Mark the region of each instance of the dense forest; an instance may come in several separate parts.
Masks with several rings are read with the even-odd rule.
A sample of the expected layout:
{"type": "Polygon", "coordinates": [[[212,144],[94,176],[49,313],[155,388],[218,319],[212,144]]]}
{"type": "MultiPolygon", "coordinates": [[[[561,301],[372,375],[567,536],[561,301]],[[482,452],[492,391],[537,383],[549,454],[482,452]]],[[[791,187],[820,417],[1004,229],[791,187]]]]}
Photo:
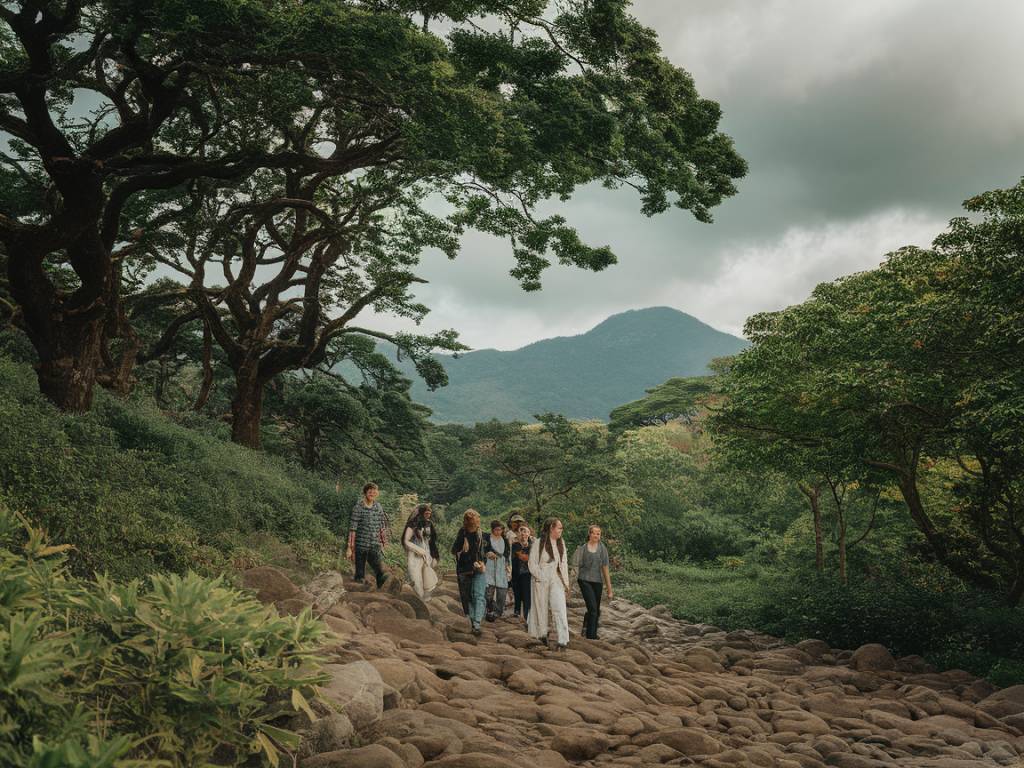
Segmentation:
{"type": "Polygon", "coordinates": [[[434,353],[464,350],[455,333],[386,333],[362,322],[372,310],[420,322],[430,310],[415,297],[419,258],[431,249],[456,258],[463,233],[473,230],[504,239],[515,257],[511,277],[533,291],[552,262],[597,271],[616,263],[611,249],[586,243],[564,217],[540,211],[584,184],[631,190],[646,216],[681,208],[705,223],[747,170],[729,137],[718,130],[722,110],[661,54],[656,35],[628,15],[628,2],[289,2],[68,0],[0,4],[0,601],[0,763],[16,766],[112,766],[132,757],[170,765],[274,763],[294,739],[276,718],[307,707],[320,628],[309,616],[279,617],[233,586],[238,571],[267,562],[307,576],[342,564],[339,539],[361,483],[376,479],[396,514],[413,497],[433,503],[446,536],[470,505],[490,518],[560,516],[573,542],[595,521],[605,527],[614,558],[614,579],[641,603],[666,603],[680,617],[851,647],[871,640],[1006,684],[1024,679],[1024,184],[975,196],[929,248],[901,248],[875,269],[822,284],[801,304],[748,319],[743,350],[715,361],[709,376],[676,375],[590,422],[541,411],[528,420],[439,425],[412,395],[413,374],[434,390],[448,377],[434,353]],[[401,371],[382,343],[413,365],[401,371]]]}

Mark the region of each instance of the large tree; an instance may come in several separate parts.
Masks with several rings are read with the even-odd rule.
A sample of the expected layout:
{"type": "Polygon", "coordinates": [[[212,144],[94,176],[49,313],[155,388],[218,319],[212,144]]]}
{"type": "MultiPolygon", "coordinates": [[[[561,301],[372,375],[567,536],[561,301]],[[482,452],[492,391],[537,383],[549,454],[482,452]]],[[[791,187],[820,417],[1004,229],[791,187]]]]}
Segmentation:
{"type": "Polygon", "coordinates": [[[1024,448],[1020,438],[1024,360],[1021,313],[1024,284],[1021,267],[1024,184],[1013,189],[990,193],[968,201],[968,209],[982,213],[980,220],[956,219],[931,249],[906,248],[889,255],[882,267],[818,286],[808,302],[750,319],[745,330],[753,345],[735,358],[723,377],[726,399],[716,419],[719,426],[752,443],[764,443],[835,481],[884,480],[896,486],[931,555],[968,581],[1003,590],[1014,605],[1024,597],[1024,527],[1020,509],[1024,448]],[[952,508],[929,508],[921,491],[922,475],[939,462],[958,462],[962,468],[955,483],[963,501],[952,508]]]}
{"type": "Polygon", "coordinates": [[[242,2],[80,2],[3,4],[0,128],[21,142],[12,164],[38,187],[37,204],[26,214],[6,204],[0,222],[11,290],[40,358],[40,386],[64,408],[87,409],[106,336],[131,336],[120,305],[120,266],[136,253],[168,254],[168,243],[152,241],[167,222],[179,221],[179,255],[198,244],[206,262],[194,265],[184,253],[193,299],[236,372],[236,413],[247,412],[236,439],[253,445],[261,387],[274,372],[314,364],[322,349],[366,306],[421,317],[409,291],[416,254],[431,245],[453,254],[461,229],[472,227],[511,239],[516,260],[513,275],[533,290],[551,259],[596,270],[614,262],[608,248],[586,246],[562,217],[537,215],[538,204],[591,182],[637,189],[646,215],[679,206],[707,222],[710,209],[733,192],[746,167],[718,127],[719,105],[699,97],[689,76],[662,57],[655,36],[628,15],[626,0],[438,0],[434,2],[242,2]],[[99,106],[90,119],[77,120],[70,95],[89,91],[99,106]],[[210,282],[204,268],[213,258],[222,265],[224,283],[210,282]],[[53,275],[64,264],[75,273],[65,289],[53,275]],[[144,212],[128,231],[127,207],[144,212]],[[178,198],[166,201],[158,191],[174,190],[178,198]],[[232,222],[216,228],[210,216],[232,222]]]}

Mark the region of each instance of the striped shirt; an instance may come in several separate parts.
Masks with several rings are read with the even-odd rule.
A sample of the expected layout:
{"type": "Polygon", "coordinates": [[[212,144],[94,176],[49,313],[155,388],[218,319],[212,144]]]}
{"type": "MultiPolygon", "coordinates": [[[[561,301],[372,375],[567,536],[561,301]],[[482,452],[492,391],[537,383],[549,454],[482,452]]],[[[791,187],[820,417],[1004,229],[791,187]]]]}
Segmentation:
{"type": "Polygon", "coordinates": [[[380,503],[375,501],[371,507],[366,507],[361,498],[354,506],[350,517],[349,534],[355,534],[355,549],[362,550],[381,549],[382,545],[381,532],[388,526],[388,519],[380,503]]]}

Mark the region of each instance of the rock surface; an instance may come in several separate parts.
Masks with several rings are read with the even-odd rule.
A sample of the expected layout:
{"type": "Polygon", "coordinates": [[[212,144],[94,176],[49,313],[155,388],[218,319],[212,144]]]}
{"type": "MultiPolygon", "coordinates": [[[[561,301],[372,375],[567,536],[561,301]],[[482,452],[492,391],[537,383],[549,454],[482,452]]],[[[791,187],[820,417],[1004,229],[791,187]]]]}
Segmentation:
{"type": "MultiPolygon", "coordinates": [[[[675,621],[663,606],[648,610],[619,598],[602,607],[601,640],[584,640],[574,631],[567,651],[549,650],[529,638],[521,621],[510,617],[486,624],[480,638],[468,633],[454,582],[445,580],[427,605],[393,583],[382,592],[325,575],[307,591],[281,582],[282,575],[264,570],[243,577],[267,602],[300,601],[330,605],[324,618],[333,633],[323,649],[331,681],[322,688],[327,723],[306,724],[300,765],[309,768],[336,766],[396,768],[543,768],[623,766],[693,765],[711,768],[799,768],[901,766],[924,768],[980,768],[984,766],[1024,766],[1024,685],[1000,690],[959,670],[938,672],[916,657],[896,659],[881,645],[867,645],[853,651],[830,648],[820,640],[805,640],[794,647],[767,635],[675,621]]],[[[570,599],[570,628],[577,629],[582,622],[582,600],[570,599]]]]}

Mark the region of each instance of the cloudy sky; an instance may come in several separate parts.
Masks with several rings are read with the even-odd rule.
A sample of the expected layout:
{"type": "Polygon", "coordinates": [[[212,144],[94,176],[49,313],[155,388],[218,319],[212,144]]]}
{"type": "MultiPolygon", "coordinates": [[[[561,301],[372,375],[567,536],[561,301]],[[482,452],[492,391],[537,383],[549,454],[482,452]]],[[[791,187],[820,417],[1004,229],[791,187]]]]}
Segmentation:
{"type": "MultiPolygon", "coordinates": [[[[668,58],[693,74],[701,94],[722,103],[725,129],[751,167],[736,196],[715,210],[715,223],[704,226],[677,209],[648,220],[632,194],[585,189],[563,211],[591,244],[611,244],[620,262],[599,275],[556,266],[547,271],[542,292],[524,293],[507,273],[513,262],[507,244],[480,236],[468,236],[457,262],[428,256],[422,274],[432,282],[417,293],[433,310],[422,327],[427,330],[452,327],[473,347],[515,348],[540,338],[581,333],[609,315],[626,309],[665,305],[683,310],[718,328],[739,334],[748,315],[801,301],[818,282],[877,265],[886,252],[905,244],[927,245],[972,193],[1015,183],[1024,173],[1024,4],[1018,0],[857,0],[634,0],[634,14],[657,31],[668,58]]],[[[399,327],[381,317],[383,327],[399,327]]]]}

